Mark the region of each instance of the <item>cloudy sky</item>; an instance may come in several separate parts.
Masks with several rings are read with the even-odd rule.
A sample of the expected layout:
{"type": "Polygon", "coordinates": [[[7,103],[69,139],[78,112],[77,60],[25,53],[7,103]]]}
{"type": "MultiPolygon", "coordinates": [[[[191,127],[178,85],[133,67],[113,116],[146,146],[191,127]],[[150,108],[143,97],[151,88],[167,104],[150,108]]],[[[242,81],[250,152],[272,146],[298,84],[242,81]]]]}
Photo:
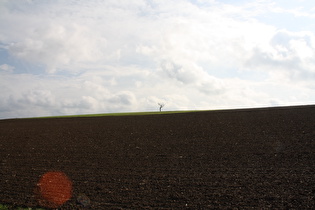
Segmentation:
{"type": "Polygon", "coordinates": [[[158,103],[166,103],[164,110],[195,110],[315,104],[315,0],[145,0],[0,0],[0,119],[7,118],[98,113],[144,111],[158,111],[158,103]]]}

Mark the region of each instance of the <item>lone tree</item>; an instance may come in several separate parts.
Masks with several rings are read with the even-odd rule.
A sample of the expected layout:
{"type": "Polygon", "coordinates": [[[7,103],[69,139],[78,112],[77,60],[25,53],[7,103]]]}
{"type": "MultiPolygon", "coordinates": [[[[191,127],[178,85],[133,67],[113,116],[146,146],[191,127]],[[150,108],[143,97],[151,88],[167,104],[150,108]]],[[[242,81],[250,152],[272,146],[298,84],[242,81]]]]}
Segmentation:
{"type": "Polygon", "coordinates": [[[165,105],[164,103],[159,103],[158,102],[160,113],[162,109],[165,105]]]}

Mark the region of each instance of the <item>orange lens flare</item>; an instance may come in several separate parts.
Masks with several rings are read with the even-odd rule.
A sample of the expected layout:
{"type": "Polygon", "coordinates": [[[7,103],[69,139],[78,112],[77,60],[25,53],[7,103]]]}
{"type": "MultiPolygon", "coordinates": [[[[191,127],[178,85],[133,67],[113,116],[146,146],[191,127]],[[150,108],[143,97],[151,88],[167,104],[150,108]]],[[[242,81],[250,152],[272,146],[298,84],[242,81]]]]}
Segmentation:
{"type": "Polygon", "coordinates": [[[71,198],[72,194],[72,183],[70,179],[62,172],[54,171],[50,172],[48,172],[43,175],[40,179],[37,185],[38,186],[37,191],[39,198],[39,204],[46,207],[51,208],[56,208],[62,205],[71,198]]]}

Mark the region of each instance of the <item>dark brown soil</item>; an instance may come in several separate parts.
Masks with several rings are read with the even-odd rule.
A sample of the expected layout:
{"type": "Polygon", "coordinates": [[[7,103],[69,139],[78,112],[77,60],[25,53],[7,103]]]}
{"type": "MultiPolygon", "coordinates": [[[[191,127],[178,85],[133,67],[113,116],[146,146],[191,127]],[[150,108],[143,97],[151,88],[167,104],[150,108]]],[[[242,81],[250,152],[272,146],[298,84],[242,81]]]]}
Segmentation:
{"type": "Polygon", "coordinates": [[[75,118],[37,119],[13,119],[0,121],[0,203],[34,207],[38,205],[34,195],[34,189],[41,175],[48,171],[62,171],[73,181],[73,197],[60,208],[65,209],[77,209],[83,207],[81,199],[90,200],[89,209],[181,209],[242,208],[278,208],[315,209],[315,106],[292,107],[201,112],[159,115],[75,118]]]}

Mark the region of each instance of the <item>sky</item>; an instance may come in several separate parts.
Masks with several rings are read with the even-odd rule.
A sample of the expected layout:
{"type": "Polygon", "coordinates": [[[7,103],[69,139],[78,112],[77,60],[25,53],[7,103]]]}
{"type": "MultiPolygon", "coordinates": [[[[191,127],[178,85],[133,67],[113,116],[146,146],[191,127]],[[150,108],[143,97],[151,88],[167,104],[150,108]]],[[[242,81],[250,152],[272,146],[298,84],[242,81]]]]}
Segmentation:
{"type": "Polygon", "coordinates": [[[163,110],[198,110],[266,107],[315,104],[315,0],[121,0],[0,0],[0,119],[45,116],[123,112],[136,112],[159,111],[158,103],[165,103],[163,110]]]}

